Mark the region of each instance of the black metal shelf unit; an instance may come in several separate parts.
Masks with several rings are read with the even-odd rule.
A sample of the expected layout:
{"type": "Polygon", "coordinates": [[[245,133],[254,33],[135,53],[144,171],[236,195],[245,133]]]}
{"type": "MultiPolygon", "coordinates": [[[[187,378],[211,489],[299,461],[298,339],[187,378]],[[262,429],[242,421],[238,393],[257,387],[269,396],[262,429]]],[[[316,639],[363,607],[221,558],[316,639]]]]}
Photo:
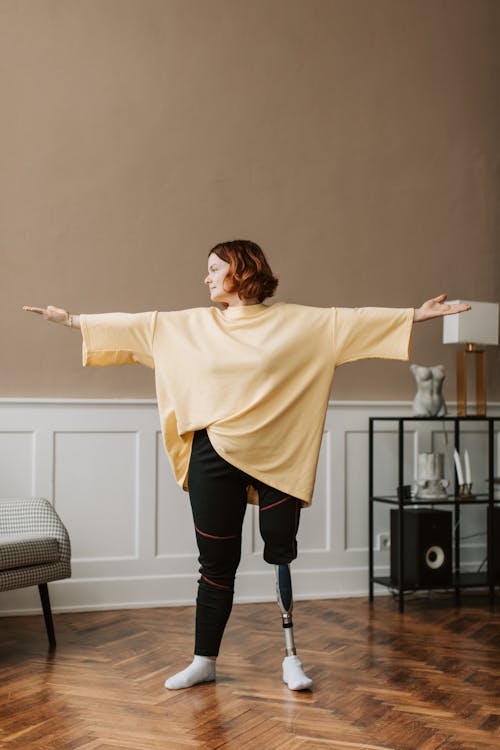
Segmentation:
{"type": "MultiPolygon", "coordinates": [[[[448,505],[453,507],[454,515],[454,570],[451,588],[455,593],[458,603],[461,589],[472,587],[488,587],[490,603],[494,605],[495,591],[495,582],[492,562],[493,558],[493,509],[500,501],[494,499],[494,424],[500,417],[475,416],[413,417],[400,417],[385,416],[369,418],[369,594],[370,602],[374,602],[374,583],[389,587],[397,593],[400,613],[404,611],[404,603],[405,587],[392,580],[390,576],[374,576],[374,503],[384,503],[399,509],[398,518],[398,532],[399,540],[404,540],[405,507],[448,505]],[[487,423],[488,445],[488,493],[476,495],[474,499],[463,499],[458,496],[458,487],[455,474],[454,494],[446,500],[440,499],[428,499],[416,500],[404,497],[404,426],[406,422],[452,422],[454,426],[454,447],[460,451],[460,424],[478,421],[487,423]],[[487,513],[486,525],[487,543],[487,572],[465,573],[460,571],[460,509],[462,505],[486,505],[487,513]],[[374,496],[374,447],[375,423],[381,421],[398,422],[398,496],[374,496]]],[[[398,577],[396,581],[405,582],[404,567],[403,543],[399,543],[397,558],[398,577]]]]}

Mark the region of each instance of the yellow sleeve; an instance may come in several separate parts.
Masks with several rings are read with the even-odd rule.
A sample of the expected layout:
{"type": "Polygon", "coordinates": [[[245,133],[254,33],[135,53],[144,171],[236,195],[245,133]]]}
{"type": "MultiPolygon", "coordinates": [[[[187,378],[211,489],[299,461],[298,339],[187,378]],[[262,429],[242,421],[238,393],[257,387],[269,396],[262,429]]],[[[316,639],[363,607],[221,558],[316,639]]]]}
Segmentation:
{"type": "Polygon", "coordinates": [[[83,366],[103,366],[133,364],[141,364],[154,369],[153,342],[157,312],[146,312],[137,314],[117,313],[79,315],[82,335],[82,350],[83,366]]]}
{"type": "Polygon", "coordinates": [[[336,365],[367,358],[378,358],[408,360],[409,355],[414,313],[413,308],[391,308],[364,307],[360,308],[333,308],[334,322],[334,355],[336,365]]]}

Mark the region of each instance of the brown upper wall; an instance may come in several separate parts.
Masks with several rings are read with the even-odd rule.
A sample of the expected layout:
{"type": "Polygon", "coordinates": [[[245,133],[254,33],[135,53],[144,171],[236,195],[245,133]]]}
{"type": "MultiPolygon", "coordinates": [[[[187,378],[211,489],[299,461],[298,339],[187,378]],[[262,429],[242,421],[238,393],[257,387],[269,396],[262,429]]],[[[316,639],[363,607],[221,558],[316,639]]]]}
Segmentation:
{"type": "MultiPolygon", "coordinates": [[[[3,351],[0,397],[154,397],[154,373],[141,367],[82,369],[80,335],[21,311],[21,306],[54,304],[76,312],[166,310],[210,304],[203,284],[208,250],[218,241],[243,237],[261,243],[280,282],[276,299],[320,306],[415,306],[445,290],[450,297],[496,301],[500,298],[499,225],[500,105],[500,4],[494,0],[66,0],[0,0],[0,61],[2,98],[0,184],[2,290],[0,324],[3,351]]],[[[413,399],[415,388],[407,363],[374,361],[348,365],[338,370],[334,392],[335,399],[413,399]]],[[[449,373],[444,395],[454,400],[454,348],[441,345],[441,321],[415,327],[411,360],[420,364],[444,363],[449,373]]],[[[489,350],[490,400],[500,399],[499,348],[489,350]]]]}

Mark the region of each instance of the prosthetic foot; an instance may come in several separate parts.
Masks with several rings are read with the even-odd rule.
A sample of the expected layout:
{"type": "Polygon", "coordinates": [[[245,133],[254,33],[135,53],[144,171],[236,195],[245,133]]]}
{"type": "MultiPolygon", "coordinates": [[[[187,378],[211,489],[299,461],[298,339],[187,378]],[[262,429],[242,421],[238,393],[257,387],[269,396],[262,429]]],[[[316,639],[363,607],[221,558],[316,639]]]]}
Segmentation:
{"type": "Polygon", "coordinates": [[[312,688],[312,680],[305,675],[301,662],[297,655],[294,641],[292,616],[293,602],[292,588],[290,570],[288,564],[275,565],[277,601],[281,611],[285,640],[285,657],[283,661],[283,680],[291,690],[302,690],[312,688]]]}

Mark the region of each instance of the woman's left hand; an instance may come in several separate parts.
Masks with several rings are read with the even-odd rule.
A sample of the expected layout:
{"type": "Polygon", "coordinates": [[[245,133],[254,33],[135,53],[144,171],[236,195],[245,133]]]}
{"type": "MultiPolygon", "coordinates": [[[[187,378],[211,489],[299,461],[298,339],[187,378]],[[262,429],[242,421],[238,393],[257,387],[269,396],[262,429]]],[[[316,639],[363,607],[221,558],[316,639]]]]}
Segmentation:
{"type": "Polygon", "coordinates": [[[446,294],[442,294],[437,297],[429,300],[423,303],[420,308],[415,308],[414,318],[414,322],[422,322],[431,319],[447,315],[461,313],[470,310],[472,306],[465,304],[446,304],[444,300],[448,299],[446,294]]]}

